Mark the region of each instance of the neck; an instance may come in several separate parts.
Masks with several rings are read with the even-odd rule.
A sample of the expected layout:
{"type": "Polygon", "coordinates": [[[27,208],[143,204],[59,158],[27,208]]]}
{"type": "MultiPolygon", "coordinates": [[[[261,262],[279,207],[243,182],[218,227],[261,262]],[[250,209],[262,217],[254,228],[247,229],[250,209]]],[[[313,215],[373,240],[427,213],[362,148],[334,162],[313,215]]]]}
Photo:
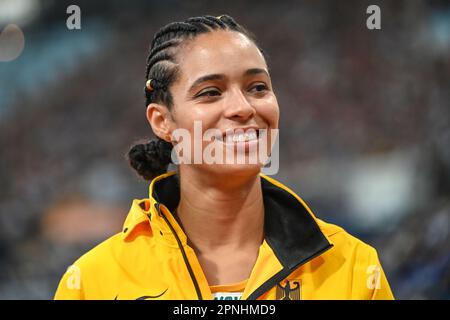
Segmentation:
{"type": "Polygon", "coordinates": [[[232,177],[228,176],[220,177],[203,174],[193,168],[185,169],[180,168],[180,201],[177,211],[177,216],[189,240],[191,246],[200,253],[210,252],[222,249],[230,250],[248,248],[259,248],[264,238],[264,208],[260,178],[258,174],[248,177],[232,177]]]}

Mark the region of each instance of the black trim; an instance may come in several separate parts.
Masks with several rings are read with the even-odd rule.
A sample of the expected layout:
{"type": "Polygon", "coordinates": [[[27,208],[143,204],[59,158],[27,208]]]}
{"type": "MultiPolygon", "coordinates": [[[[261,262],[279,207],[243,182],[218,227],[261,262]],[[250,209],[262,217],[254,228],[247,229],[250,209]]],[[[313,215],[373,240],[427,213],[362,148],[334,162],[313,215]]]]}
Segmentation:
{"type": "Polygon", "coordinates": [[[174,174],[163,179],[156,181],[154,185],[153,191],[151,196],[158,202],[164,204],[169,210],[169,211],[173,213],[177,207],[180,200],[180,191],[178,175],[174,174]]]}
{"type": "Polygon", "coordinates": [[[289,192],[273,184],[262,177],[262,186],[264,203],[265,219],[264,223],[265,237],[267,242],[274,251],[275,254],[285,268],[292,269],[299,264],[299,262],[307,260],[317,252],[321,252],[331,244],[328,241],[321,231],[317,223],[305,207],[289,192]]]}
{"type": "Polygon", "coordinates": [[[176,232],[173,227],[170,223],[165,215],[161,213],[159,205],[156,207],[158,208],[158,212],[164,219],[174,235],[176,239],[178,245],[181,251],[184,261],[186,265],[192,281],[193,281],[197,296],[199,300],[203,300],[203,298],[198,283],[188,259],[186,253],[182,244],[176,232]]]}
{"type": "Polygon", "coordinates": [[[160,297],[166,293],[168,289],[167,287],[166,290],[164,290],[161,294],[153,296],[143,296],[136,299],[134,300],[140,300],[155,299],[160,297]]]}

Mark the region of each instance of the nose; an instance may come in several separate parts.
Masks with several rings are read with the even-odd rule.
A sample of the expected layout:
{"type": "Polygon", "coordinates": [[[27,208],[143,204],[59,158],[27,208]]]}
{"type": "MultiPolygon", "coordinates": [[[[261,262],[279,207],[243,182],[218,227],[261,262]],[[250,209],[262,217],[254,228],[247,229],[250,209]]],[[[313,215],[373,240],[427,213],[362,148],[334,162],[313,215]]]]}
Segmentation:
{"type": "Polygon", "coordinates": [[[240,89],[235,89],[237,90],[233,90],[226,102],[226,105],[224,113],[225,117],[235,120],[245,121],[251,118],[256,114],[256,110],[252,105],[247,99],[240,89]]]}

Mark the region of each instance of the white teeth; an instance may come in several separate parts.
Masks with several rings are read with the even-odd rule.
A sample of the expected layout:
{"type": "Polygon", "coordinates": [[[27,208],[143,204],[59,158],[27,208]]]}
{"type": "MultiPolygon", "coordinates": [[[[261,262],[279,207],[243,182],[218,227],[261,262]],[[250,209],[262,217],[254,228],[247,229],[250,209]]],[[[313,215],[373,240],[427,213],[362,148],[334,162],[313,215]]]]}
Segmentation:
{"type": "Polygon", "coordinates": [[[256,140],[257,138],[257,134],[253,129],[252,131],[243,133],[227,134],[226,137],[226,142],[229,143],[245,142],[247,141],[256,140]]]}
{"type": "Polygon", "coordinates": [[[257,138],[257,133],[254,131],[251,132],[246,135],[248,135],[248,139],[251,140],[256,140],[257,138]]]}

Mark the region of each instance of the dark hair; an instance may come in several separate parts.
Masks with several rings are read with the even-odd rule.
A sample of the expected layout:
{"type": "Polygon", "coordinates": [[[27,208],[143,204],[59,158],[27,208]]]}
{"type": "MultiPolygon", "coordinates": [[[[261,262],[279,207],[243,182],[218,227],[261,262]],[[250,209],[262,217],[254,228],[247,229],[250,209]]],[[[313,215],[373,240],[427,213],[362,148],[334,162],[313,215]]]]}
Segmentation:
{"type": "MultiPolygon", "coordinates": [[[[171,84],[177,79],[178,67],[176,59],[177,48],[186,40],[190,40],[203,33],[207,33],[216,30],[229,30],[238,32],[243,34],[253,41],[262,53],[262,51],[257,44],[254,36],[231,17],[227,15],[223,15],[216,17],[207,15],[203,16],[190,18],[183,22],[173,22],[163,27],[154,35],[149,51],[145,76],[146,80],[151,79],[151,89],[144,87],[146,102],[146,107],[151,103],[160,103],[166,105],[169,110],[173,107],[173,99],[170,90],[171,84]]],[[[172,144],[158,137],[144,144],[139,144],[135,145],[129,150],[128,157],[131,166],[146,180],[151,180],[155,177],[167,171],[168,166],[171,162],[171,156],[172,144]]]]}

